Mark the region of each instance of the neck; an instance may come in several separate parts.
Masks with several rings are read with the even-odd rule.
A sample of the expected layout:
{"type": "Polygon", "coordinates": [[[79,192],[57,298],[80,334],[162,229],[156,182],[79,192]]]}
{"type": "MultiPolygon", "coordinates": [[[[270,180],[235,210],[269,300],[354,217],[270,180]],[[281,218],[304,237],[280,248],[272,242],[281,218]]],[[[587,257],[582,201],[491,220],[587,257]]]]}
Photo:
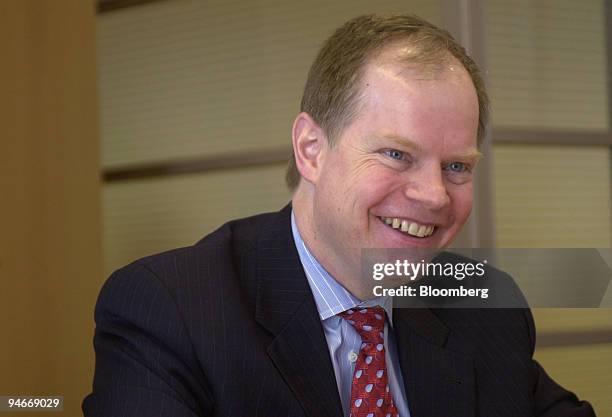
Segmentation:
{"type": "Polygon", "coordinates": [[[345,259],[339,255],[337,251],[326,242],[317,231],[317,225],[315,217],[313,202],[313,194],[308,185],[304,185],[302,180],[292,199],[292,205],[295,217],[295,221],[301,237],[308,249],[326,271],[341,285],[354,296],[361,300],[373,298],[372,289],[368,282],[363,282],[362,278],[361,263],[359,259],[345,259]]]}

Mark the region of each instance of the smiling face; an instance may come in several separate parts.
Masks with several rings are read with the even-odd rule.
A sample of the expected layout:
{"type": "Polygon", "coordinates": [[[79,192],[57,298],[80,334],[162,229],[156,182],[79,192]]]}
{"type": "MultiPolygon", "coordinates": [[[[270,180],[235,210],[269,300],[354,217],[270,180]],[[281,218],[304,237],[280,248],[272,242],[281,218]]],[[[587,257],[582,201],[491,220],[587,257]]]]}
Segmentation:
{"type": "Polygon", "coordinates": [[[472,203],[472,172],[479,155],[477,148],[478,102],[474,86],[467,72],[459,62],[450,57],[440,70],[429,72],[406,66],[398,60],[405,48],[401,45],[389,46],[373,61],[366,66],[361,85],[360,106],[357,116],[344,130],[333,147],[322,146],[319,153],[316,174],[311,176],[307,185],[311,190],[311,214],[302,226],[306,229],[306,242],[324,267],[345,286],[349,276],[360,272],[362,248],[444,248],[453,240],[470,214],[472,203]]]}

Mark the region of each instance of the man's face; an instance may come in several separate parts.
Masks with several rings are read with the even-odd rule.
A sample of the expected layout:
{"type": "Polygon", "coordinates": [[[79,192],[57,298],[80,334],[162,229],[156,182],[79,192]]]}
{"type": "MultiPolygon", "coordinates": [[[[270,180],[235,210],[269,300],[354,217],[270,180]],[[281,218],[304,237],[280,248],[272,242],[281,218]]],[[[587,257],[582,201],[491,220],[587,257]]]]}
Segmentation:
{"type": "Polygon", "coordinates": [[[404,51],[401,45],[387,48],[377,59],[367,65],[362,82],[359,111],[352,123],[344,129],[333,149],[324,148],[321,169],[315,186],[313,214],[314,231],[320,255],[333,265],[337,262],[348,263],[357,271],[362,248],[444,248],[453,240],[468,217],[472,206],[472,171],[478,159],[477,143],[478,103],[475,89],[467,72],[458,61],[453,60],[440,71],[428,73],[399,63],[397,59],[404,51]]]}

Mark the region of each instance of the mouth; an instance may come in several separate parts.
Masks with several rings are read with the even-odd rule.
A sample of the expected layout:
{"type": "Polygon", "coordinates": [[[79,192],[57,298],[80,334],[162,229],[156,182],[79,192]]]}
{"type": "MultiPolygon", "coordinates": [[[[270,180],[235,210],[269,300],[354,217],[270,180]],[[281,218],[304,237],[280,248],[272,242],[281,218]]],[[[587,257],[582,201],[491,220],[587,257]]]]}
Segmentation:
{"type": "Polygon", "coordinates": [[[411,220],[393,217],[377,217],[387,226],[407,235],[418,238],[426,238],[432,236],[436,232],[437,228],[435,224],[423,224],[415,222],[411,220]]]}

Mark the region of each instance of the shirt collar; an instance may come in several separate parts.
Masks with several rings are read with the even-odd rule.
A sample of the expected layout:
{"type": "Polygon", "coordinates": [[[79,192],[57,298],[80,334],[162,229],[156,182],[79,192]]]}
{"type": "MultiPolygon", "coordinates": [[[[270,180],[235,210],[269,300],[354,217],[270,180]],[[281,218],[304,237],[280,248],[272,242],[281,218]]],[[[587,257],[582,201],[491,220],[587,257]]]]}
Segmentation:
{"type": "Polygon", "coordinates": [[[385,297],[378,297],[363,301],[354,296],[332,277],[311,253],[305,243],[302,239],[296,224],[294,213],[292,210],[291,217],[291,224],[294,241],[310,287],[314,297],[320,318],[322,321],[334,316],[341,312],[354,308],[380,306],[385,310],[390,324],[392,323],[392,298],[387,296],[385,297]]]}

